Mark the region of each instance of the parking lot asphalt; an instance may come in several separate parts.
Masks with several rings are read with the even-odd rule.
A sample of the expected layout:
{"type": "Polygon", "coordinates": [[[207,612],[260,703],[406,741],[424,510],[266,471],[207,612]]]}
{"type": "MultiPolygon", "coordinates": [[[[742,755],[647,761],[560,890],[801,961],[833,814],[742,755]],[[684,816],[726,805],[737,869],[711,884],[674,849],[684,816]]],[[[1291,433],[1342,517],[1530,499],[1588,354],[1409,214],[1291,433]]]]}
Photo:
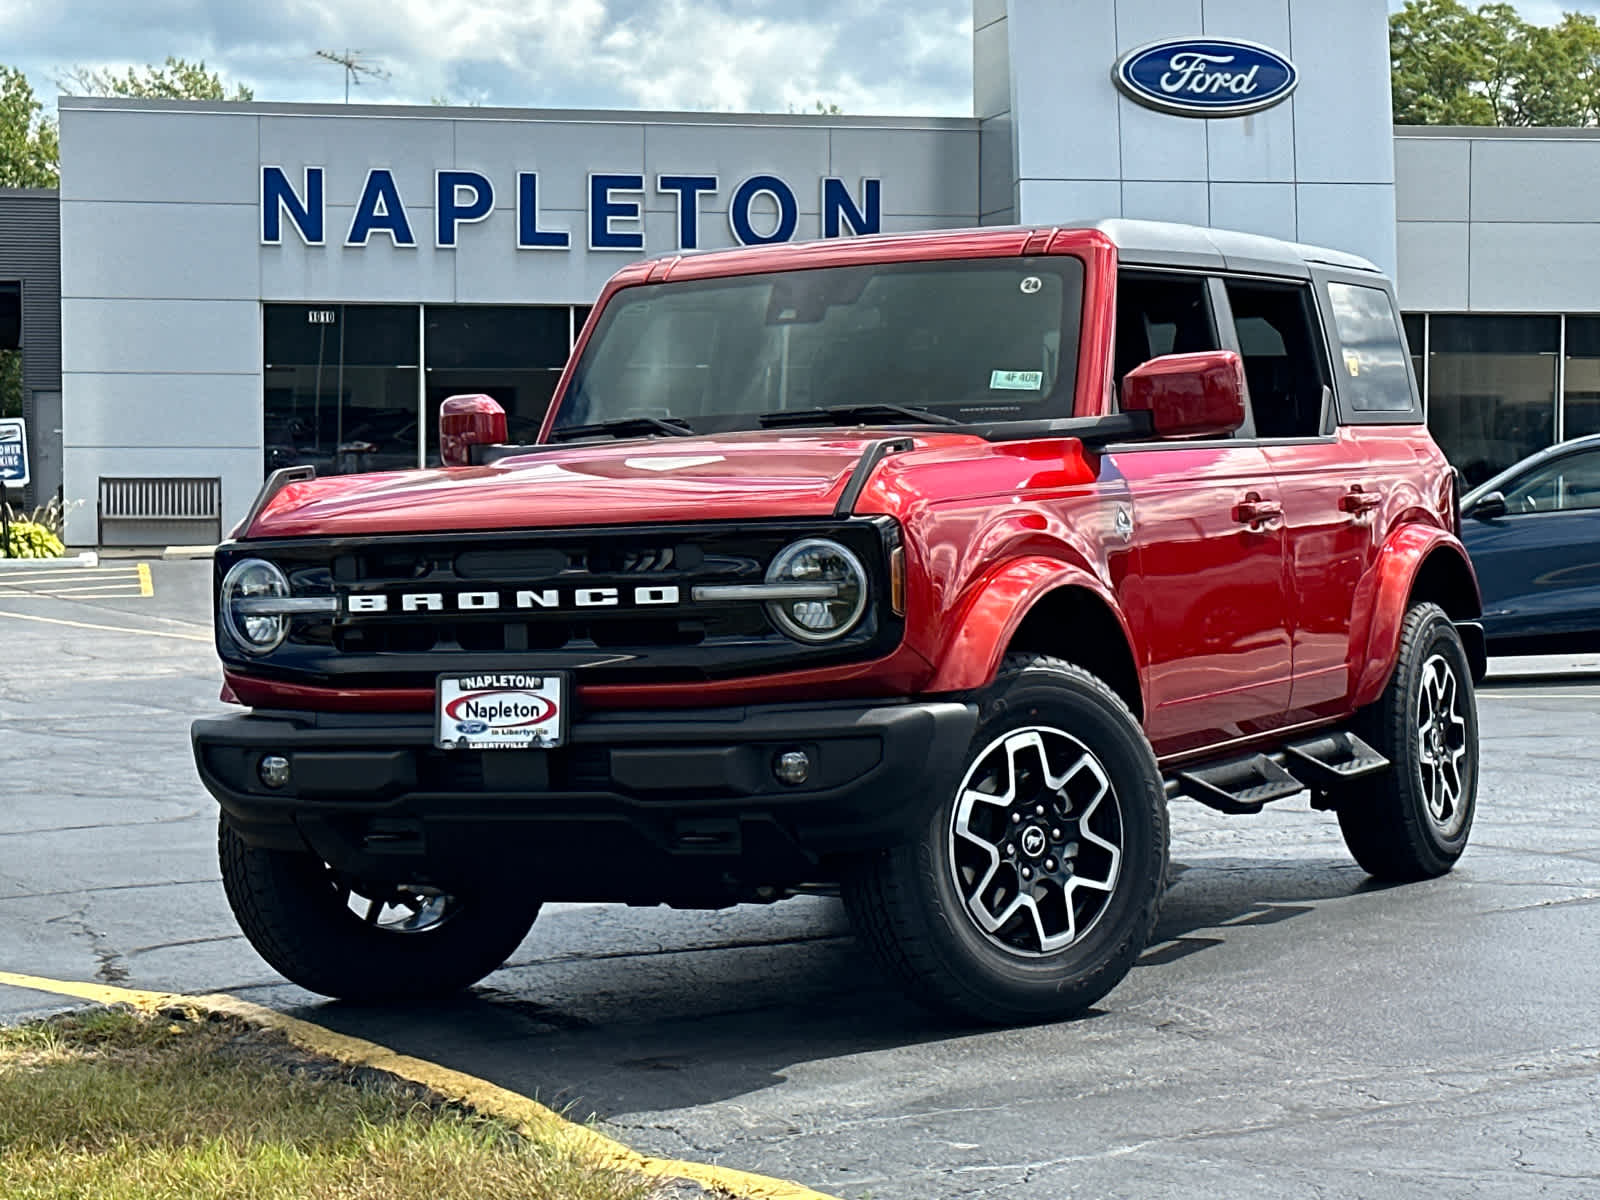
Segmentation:
{"type": "MultiPolygon", "coordinates": [[[[838,1197],[913,1200],[953,1197],[1593,1197],[1600,1163],[1600,674],[1496,675],[1481,690],[1484,776],[1473,846],[1450,877],[1405,887],[1375,887],[1349,859],[1332,818],[1293,800],[1253,818],[1224,817],[1185,803],[1173,807],[1174,880],[1155,941],[1131,976],[1085,1020],[1021,1030],[963,1029],[929,1019],[885,984],[851,938],[837,903],[816,897],[710,913],[569,904],[548,909],[510,963],[463,1001],[427,1012],[384,1012],[323,1001],[275,977],[236,932],[214,859],[215,810],[191,767],[186,730],[192,717],[222,710],[209,630],[209,562],[153,562],[151,596],[0,589],[0,969],[181,991],[226,991],[473,1073],[602,1124],[637,1149],[793,1178],[838,1197]]],[[[57,1007],[43,994],[0,988],[0,1020],[57,1007]]]]}

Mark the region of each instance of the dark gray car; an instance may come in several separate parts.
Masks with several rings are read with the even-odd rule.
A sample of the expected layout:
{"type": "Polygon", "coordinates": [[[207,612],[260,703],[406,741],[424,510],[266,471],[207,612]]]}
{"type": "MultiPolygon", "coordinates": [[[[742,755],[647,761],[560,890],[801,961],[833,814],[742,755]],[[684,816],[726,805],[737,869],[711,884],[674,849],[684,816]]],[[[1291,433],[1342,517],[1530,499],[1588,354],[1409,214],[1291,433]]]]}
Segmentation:
{"type": "Polygon", "coordinates": [[[1463,539],[1476,569],[1483,597],[1483,624],[1490,651],[1501,654],[1600,651],[1600,434],[1566,442],[1530,456],[1480,485],[1462,499],[1463,539]]]}

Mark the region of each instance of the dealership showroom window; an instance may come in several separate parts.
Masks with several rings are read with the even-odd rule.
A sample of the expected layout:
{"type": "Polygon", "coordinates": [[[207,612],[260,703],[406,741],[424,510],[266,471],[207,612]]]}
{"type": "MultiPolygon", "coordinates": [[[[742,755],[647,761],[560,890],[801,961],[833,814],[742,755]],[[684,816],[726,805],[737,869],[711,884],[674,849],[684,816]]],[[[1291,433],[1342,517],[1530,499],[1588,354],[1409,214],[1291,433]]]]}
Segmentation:
{"type": "Polygon", "coordinates": [[[587,307],[558,305],[498,306],[482,305],[268,304],[264,306],[264,469],[313,464],[322,474],[394,469],[440,464],[433,434],[441,401],[452,394],[479,393],[493,397],[505,408],[512,437],[530,441],[536,434],[587,307]]]}
{"type": "Polygon", "coordinates": [[[1600,432],[1600,316],[1411,314],[1404,320],[1414,368],[1427,397],[1428,422],[1434,437],[1473,487],[1535,451],[1567,439],[1600,432]]]}

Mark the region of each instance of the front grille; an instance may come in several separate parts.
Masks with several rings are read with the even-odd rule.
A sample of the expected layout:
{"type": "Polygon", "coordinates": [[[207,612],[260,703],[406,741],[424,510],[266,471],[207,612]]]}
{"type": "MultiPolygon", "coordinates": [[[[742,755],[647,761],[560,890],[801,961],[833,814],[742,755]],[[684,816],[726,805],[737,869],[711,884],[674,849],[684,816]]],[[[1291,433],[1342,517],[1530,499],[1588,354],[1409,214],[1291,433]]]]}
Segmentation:
{"type": "Polygon", "coordinates": [[[616,649],[695,646],[732,638],[761,639],[773,632],[760,606],[747,604],[728,606],[694,619],[546,619],[539,621],[495,619],[386,622],[361,626],[324,624],[307,628],[308,640],[329,641],[340,653],[412,653],[468,651],[476,653],[545,651],[589,647],[616,649]]]}
{"type": "Polygon", "coordinates": [[[431,686],[438,674],[528,667],[573,671],[591,682],[679,682],[730,677],[881,656],[898,644],[903,625],[887,608],[889,551],[898,539],[897,525],[884,517],[838,521],[735,524],[364,539],[245,542],[224,546],[217,555],[217,580],[241,557],[267,557],[285,570],[295,596],[339,596],[339,616],[295,618],[285,645],[261,658],[247,656],[220,639],[229,664],[256,675],[345,686],[431,686]],[[859,626],[835,643],[800,644],[777,629],[758,600],[692,601],[695,586],[760,583],[777,552],[796,539],[817,535],[847,544],[867,568],[872,602],[859,626]],[[579,608],[582,596],[596,604],[579,608]]]}

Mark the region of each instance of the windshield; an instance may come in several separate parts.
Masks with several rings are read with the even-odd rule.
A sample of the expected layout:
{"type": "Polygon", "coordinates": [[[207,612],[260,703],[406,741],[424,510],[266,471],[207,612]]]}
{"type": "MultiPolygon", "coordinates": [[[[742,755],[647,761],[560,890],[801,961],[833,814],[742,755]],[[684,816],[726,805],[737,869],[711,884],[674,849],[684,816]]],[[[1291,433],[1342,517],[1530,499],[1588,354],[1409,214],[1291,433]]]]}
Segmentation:
{"type": "Polygon", "coordinates": [[[1083,269],[1075,257],[1054,256],[851,266],[640,286],[622,290],[608,303],[576,369],[553,430],[633,418],[676,418],[700,433],[758,428],[762,415],[846,406],[892,405],[921,410],[966,423],[1071,416],[1083,269]]]}

